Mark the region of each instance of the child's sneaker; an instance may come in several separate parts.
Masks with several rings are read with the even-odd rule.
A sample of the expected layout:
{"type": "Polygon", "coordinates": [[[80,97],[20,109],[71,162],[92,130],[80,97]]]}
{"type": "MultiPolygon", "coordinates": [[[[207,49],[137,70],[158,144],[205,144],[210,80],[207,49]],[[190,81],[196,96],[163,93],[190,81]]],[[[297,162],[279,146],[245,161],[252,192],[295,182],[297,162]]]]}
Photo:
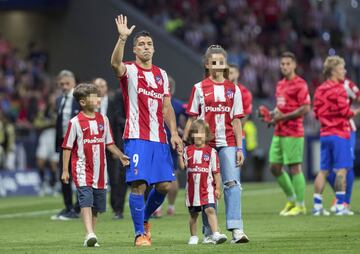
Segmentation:
{"type": "Polygon", "coordinates": [[[232,232],[233,240],[232,238],[231,243],[245,243],[249,242],[249,238],[247,236],[243,231],[243,230],[238,229],[234,229],[232,232]]]}
{"type": "Polygon", "coordinates": [[[95,234],[93,233],[89,233],[84,241],[84,242],[83,246],[86,247],[94,247],[95,245],[96,243],[97,245],[97,238],[95,234]]]}
{"type": "Polygon", "coordinates": [[[189,245],[197,245],[199,240],[198,236],[191,236],[188,242],[189,245]]]}
{"type": "Polygon", "coordinates": [[[205,236],[202,243],[205,244],[216,244],[213,240],[211,235],[209,236],[205,236]]]}
{"type": "Polygon", "coordinates": [[[228,237],[224,234],[220,234],[219,232],[214,232],[212,236],[211,237],[214,242],[214,244],[221,244],[225,242],[226,242],[227,238],[228,237]]]}

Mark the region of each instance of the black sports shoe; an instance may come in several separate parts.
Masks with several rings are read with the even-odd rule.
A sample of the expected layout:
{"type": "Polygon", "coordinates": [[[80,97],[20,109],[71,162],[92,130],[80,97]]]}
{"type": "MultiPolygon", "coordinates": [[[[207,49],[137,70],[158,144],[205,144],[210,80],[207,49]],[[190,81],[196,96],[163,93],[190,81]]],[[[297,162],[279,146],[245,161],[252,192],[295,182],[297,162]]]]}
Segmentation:
{"type": "Polygon", "coordinates": [[[115,220],[119,220],[124,219],[123,213],[119,212],[116,212],[113,217],[112,219],[115,220]]]}

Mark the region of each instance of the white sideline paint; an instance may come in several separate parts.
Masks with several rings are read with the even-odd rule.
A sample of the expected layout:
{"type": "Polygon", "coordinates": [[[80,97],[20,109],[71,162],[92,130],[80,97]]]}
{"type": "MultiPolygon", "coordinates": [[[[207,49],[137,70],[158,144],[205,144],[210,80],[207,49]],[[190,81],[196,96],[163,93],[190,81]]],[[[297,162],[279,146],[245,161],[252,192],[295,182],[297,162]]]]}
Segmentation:
{"type": "MultiPolygon", "coordinates": [[[[7,219],[23,217],[34,217],[44,215],[51,214],[59,212],[60,209],[54,209],[52,210],[46,210],[27,212],[6,214],[0,215],[0,219],[7,219]]],[[[270,188],[266,189],[252,190],[245,191],[242,193],[242,197],[253,196],[268,194],[280,193],[282,189],[278,188],[270,188]]]]}
{"type": "Polygon", "coordinates": [[[34,217],[42,215],[50,214],[59,212],[60,209],[54,209],[52,210],[48,210],[34,211],[30,212],[16,213],[6,214],[0,215],[0,219],[16,218],[21,217],[34,217]]]}

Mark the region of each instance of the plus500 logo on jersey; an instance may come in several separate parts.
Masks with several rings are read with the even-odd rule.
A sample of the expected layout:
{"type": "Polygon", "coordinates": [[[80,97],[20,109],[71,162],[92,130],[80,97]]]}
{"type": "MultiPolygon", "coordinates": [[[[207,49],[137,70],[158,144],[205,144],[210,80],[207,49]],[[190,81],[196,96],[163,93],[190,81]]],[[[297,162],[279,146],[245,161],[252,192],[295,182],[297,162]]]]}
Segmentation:
{"type": "Polygon", "coordinates": [[[98,138],[96,137],[92,139],[84,139],[83,142],[85,144],[93,144],[100,143],[104,143],[104,138],[98,138]]]}
{"type": "Polygon", "coordinates": [[[209,169],[204,167],[195,166],[195,168],[189,168],[188,171],[191,172],[209,172],[209,169]]]}
{"type": "Polygon", "coordinates": [[[228,106],[224,106],[220,104],[216,107],[208,106],[205,107],[205,112],[217,112],[221,113],[230,112],[231,110],[232,109],[228,106]]]}
{"type": "Polygon", "coordinates": [[[138,91],[139,94],[142,94],[152,97],[152,98],[161,99],[163,98],[163,94],[157,93],[153,91],[148,91],[142,88],[139,88],[138,91]]]}

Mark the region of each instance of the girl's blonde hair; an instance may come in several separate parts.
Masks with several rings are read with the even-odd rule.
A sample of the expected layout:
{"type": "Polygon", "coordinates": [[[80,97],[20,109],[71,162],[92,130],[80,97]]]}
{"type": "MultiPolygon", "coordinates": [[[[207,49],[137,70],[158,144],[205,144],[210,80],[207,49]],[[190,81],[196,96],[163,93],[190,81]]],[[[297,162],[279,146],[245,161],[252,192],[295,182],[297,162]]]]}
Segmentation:
{"type": "MultiPolygon", "coordinates": [[[[222,54],[226,60],[227,62],[227,52],[219,45],[213,45],[209,46],[205,53],[203,60],[204,62],[204,66],[205,76],[206,78],[210,76],[210,70],[206,68],[206,63],[207,65],[208,61],[212,54],[222,54]]],[[[228,66],[224,69],[223,74],[226,79],[230,78],[229,77],[229,68],[228,66]]]]}
{"type": "Polygon", "coordinates": [[[209,141],[213,139],[213,136],[210,130],[208,123],[206,123],[206,121],[199,119],[193,122],[190,127],[189,134],[187,141],[190,144],[194,144],[194,141],[193,134],[198,132],[199,129],[204,129],[206,138],[205,137],[205,142],[207,145],[209,141]]]}
{"type": "Polygon", "coordinates": [[[343,58],[339,56],[335,55],[336,56],[328,56],[325,60],[323,66],[323,75],[324,75],[326,79],[330,78],[332,74],[332,71],[337,67],[335,66],[341,65],[345,65],[345,62],[343,58]]]}

